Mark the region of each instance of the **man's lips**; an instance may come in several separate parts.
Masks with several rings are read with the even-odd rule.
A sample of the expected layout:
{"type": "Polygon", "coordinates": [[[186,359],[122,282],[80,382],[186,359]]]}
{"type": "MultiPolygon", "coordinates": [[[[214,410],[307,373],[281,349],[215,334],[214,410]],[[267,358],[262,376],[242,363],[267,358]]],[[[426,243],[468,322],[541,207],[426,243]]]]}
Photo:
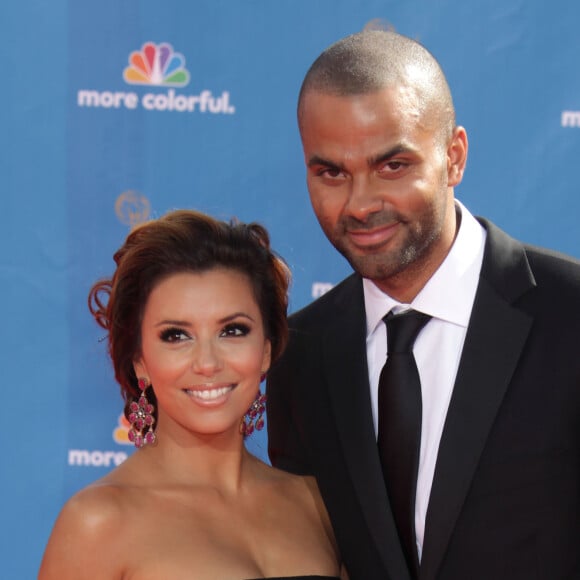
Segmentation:
{"type": "Polygon", "coordinates": [[[368,248],[382,245],[393,237],[398,227],[399,221],[391,224],[379,226],[368,229],[358,229],[352,228],[346,230],[346,234],[355,246],[362,248],[368,248]]]}

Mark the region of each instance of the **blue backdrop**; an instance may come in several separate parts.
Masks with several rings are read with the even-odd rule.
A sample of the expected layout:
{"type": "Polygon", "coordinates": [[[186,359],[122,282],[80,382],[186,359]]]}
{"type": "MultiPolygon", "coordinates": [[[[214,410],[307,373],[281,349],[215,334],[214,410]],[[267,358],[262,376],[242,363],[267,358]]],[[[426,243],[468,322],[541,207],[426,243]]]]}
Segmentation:
{"type": "MultiPolygon", "coordinates": [[[[62,504],[74,491],[99,477],[133,451],[127,443],[120,396],[106,354],[102,331],[93,323],[86,306],[87,291],[96,278],[112,273],[112,256],[133,223],[178,207],[196,208],[219,217],[261,221],[271,231],[274,247],[287,259],[294,273],[290,310],[303,306],[350,271],[324,238],[310,209],[295,118],[296,95],[307,67],[326,45],[365,26],[390,27],[422,41],[441,61],[455,96],[458,120],[469,131],[470,155],[466,176],[456,195],[476,214],[485,215],[520,239],[580,256],[579,206],[580,114],[580,4],[574,0],[547,3],[540,0],[437,1],[421,0],[270,0],[62,1],[23,0],[0,5],[0,200],[0,288],[3,311],[0,333],[3,385],[0,478],[0,576],[9,579],[34,579],[51,526],[62,504]]],[[[265,458],[265,433],[251,440],[252,451],[265,458]]]]}

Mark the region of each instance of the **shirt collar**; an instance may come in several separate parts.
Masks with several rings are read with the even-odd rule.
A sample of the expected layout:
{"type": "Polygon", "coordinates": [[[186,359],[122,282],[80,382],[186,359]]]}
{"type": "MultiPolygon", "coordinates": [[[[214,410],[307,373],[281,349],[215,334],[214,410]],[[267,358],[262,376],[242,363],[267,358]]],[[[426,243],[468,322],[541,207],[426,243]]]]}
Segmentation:
{"type": "Polygon", "coordinates": [[[467,327],[478,283],[486,237],[486,231],[459,201],[454,200],[461,218],[460,227],[453,245],[442,263],[410,305],[401,304],[382,291],[369,279],[363,278],[363,286],[368,336],[373,332],[386,314],[392,309],[396,311],[411,308],[451,323],[467,327]]]}

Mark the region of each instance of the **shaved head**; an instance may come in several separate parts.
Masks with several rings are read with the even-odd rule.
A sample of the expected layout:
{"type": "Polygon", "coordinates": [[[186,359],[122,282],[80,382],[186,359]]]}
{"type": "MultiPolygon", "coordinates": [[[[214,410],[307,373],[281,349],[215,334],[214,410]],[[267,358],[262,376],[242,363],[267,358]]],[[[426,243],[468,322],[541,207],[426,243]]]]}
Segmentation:
{"type": "Polygon", "coordinates": [[[431,53],[416,41],[391,31],[375,30],[366,30],[344,38],[329,47],[317,58],[308,71],[301,87],[298,104],[298,122],[302,128],[302,108],[304,97],[309,91],[340,96],[349,96],[369,94],[388,87],[409,87],[420,97],[425,113],[432,113],[429,117],[431,121],[446,137],[450,136],[455,126],[455,112],[449,87],[441,67],[431,53]]]}

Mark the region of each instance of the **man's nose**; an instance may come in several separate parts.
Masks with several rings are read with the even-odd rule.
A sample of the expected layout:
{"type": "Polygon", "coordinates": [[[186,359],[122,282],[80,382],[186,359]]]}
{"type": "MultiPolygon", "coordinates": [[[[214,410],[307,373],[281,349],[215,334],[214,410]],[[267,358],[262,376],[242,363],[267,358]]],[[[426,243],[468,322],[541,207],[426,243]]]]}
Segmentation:
{"type": "Polygon", "coordinates": [[[345,208],[345,214],[355,218],[359,221],[364,222],[368,216],[381,210],[383,206],[383,202],[380,189],[378,184],[373,182],[367,175],[363,176],[356,176],[352,178],[348,199],[345,208]]]}

